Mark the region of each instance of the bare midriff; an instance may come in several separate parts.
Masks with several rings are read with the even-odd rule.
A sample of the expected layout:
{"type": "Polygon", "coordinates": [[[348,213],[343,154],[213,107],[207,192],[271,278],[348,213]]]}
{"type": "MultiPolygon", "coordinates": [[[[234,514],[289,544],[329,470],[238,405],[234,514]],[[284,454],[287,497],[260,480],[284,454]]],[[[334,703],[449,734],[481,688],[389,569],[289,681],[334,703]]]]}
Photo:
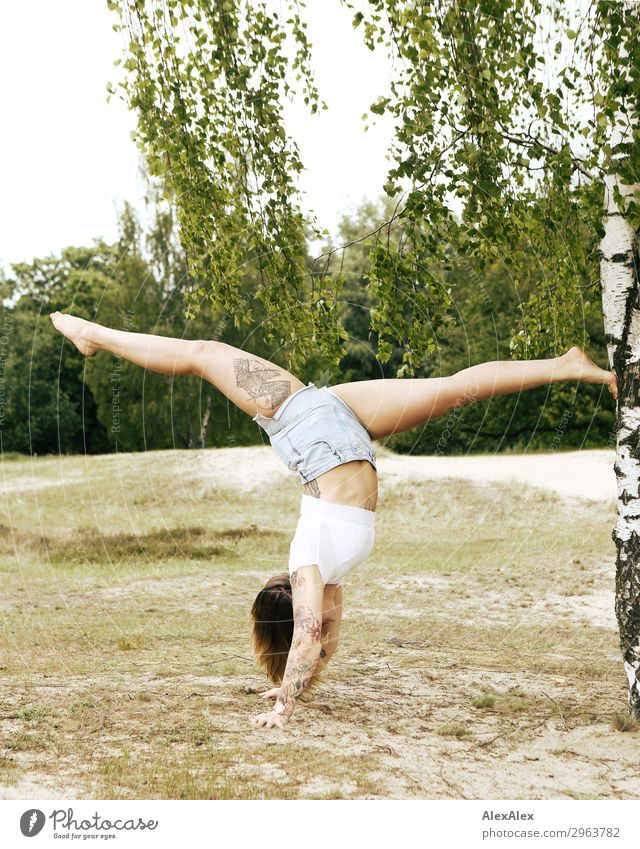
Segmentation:
{"type": "Polygon", "coordinates": [[[303,485],[303,493],[331,502],[375,511],[377,502],[378,488],[377,472],[368,460],[354,460],[342,464],[320,475],[310,483],[303,485]]]}

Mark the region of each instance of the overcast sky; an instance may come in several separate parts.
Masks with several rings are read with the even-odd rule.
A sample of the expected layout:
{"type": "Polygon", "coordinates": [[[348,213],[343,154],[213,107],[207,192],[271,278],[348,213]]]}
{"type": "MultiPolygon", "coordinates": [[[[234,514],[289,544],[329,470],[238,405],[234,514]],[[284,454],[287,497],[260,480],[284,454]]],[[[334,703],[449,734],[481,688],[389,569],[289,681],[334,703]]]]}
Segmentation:
{"type": "MultiPolygon", "coordinates": [[[[1,153],[0,264],[7,271],[10,263],[58,252],[63,246],[90,244],[95,236],[115,240],[117,211],[127,198],[140,207],[144,189],[138,166],[139,153],[130,137],[136,119],[116,97],[106,104],[106,84],[118,77],[113,62],[121,55],[122,35],[111,30],[118,17],[107,9],[105,0],[29,0],[4,6],[0,42],[0,78],[3,82],[1,153]]],[[[364,196],[377,198],[389,165],[385,157],[392,132],[391,124],[383,118],[365,134],[360,117],[372,101],[388,90],[389,66],[385,59],[361,46],[361,33],[352,29],[350,15],[337,0],[312,1],[307,8],[308,34],[314,48],[316,80],[329,110],[312,117],[303,108],[287,110],[289,128],[298,142],[306,169],[300,178],[307,209],[313,209],[320,225],[333,231],[341,213],[356,205],[364,196]]]]}

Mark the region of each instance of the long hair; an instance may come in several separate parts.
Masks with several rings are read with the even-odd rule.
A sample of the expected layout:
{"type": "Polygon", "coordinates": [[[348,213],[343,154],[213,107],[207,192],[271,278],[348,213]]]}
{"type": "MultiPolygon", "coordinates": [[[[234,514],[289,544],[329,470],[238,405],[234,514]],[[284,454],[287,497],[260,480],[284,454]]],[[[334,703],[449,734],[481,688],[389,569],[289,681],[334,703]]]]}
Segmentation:
{"type": "MultiPolygon", "coordinates": [[[[252,625],[251,643],[256,662],[270,680],[277,686],[281,685],[284,675],[293,635],[294,623],[290,576],[288,572],[282,572],[270,578],[257,595],[251,609],[250,617],[252,625]]],[[[310,695],[312,686],[322,679],[316,669],[304,693],[310,695]]],[[[302,701],[306,700],[303,693],[302,701]]]]}

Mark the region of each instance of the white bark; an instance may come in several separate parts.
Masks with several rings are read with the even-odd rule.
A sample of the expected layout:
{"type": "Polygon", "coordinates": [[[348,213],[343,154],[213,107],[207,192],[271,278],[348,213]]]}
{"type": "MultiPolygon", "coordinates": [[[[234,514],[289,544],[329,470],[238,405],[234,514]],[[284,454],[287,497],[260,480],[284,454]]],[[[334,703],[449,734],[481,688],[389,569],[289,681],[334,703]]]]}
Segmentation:
{"type": "Polygon", "coordinates": [[[207,396],[207,402],[205,412],[201,423],[200,434],[200,447],[203,448],[205,447],[205,441],[211,413],[211,408],[212,402],[210,393],[207,396]]]}
{"type": "MultiPolygon", "coordinates": [[[[630,198],[640,196],[640,185],[624,185],[617,170],[625,155],[625,146],[632,138],[627,116],[635,114],[633,104],[628,104],[628,109],[619,111],[612,143],[614,170],[605,180],[604,217],[604,235],[601,245],[601,274],[604,323],[610,366],[616,370],[619,386],[617,429],[617,447],[615,468],[618,492],[618,520],[612,535],[617,549],[616,572],[616,613],[620,630],[620,641],[629,688],[629,706],[632,713],[640,716],[640,561],[640,289],[637,264],[635,260],[636,234],[626,215],[630,198]],[[623,198],[618,209],[613,192],[616,185],[623,198]]],[[[638,10],[627,1],[626,8],[636,14],[638,10]]]]}
{"type": "MultiPolygon", "coordinates": [[[[640,310],[635,305],[639,290],[633,259],[635,231],[625,216],[626,206],[634,191],[640,190],[640,186],[624,186],[616,174],[606,178],[605,197],[604,236],[601,243],[601,266],[602,300],[610,368],[617,368],[618,374],[640,360],[640,310]],[[626,204],[621,211],[613,201],[613,187],[617,183],[626,204]]],[[[614,532],[615,538],[621,542],[629,542],[634,532],[640,537],[640,462],[632,448],[633,438],[640,429],[640,409],[635,398],[629,397],[621,389],[618,419],[616,470],[618,490],[618,522],[614,532]]]]}
{"type": "Polygon", "coordinates": [[[640,356],[640,312],[634,309],[633,322],[628,322],[632,300],[636,292],[636,282],[633,261],[634,230],[624,215],[627,203],[634,191],[640,191],[640,186],[624,186],[617,175],[610,175],[605,180],[605,210],[604,223],[605,233],[600,245],[601,255],[600,269],[605,332],[607,339],[610,366],[614,367],[614,355],[619,345],[623,343],[626,331],[630,331],[635,345],[631,345],[631,355],[637,360],[640,356]],[[617,184],[625,200],[625,209],[620,211],[614,202],[613,188],[617,184]]]}

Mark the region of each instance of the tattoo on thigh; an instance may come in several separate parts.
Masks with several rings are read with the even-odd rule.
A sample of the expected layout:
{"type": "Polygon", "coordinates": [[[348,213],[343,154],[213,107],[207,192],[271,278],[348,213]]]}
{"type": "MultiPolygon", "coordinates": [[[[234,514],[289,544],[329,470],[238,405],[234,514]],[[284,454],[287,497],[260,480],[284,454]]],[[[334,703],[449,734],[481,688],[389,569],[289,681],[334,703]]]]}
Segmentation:
{"type": "Polygon", "coordinates": [[[308,495],[312,497],[320,499],[321,497],[320,489],[316,479],[315,479],[307,483],[303,484],[303,492],[308,495]]]}
{"type": "Polygon", "coordinates": [[[253,400],[265,399],[266,403],[258,405],[271,410],[279,406],[291,393],[291,381],[284,379],[274,379],[282,376],[282,370],[278,368],[270,368],[259,361],[254,359],[233,359],[233,364],[237,387],[245,389],[253,400]]]}

